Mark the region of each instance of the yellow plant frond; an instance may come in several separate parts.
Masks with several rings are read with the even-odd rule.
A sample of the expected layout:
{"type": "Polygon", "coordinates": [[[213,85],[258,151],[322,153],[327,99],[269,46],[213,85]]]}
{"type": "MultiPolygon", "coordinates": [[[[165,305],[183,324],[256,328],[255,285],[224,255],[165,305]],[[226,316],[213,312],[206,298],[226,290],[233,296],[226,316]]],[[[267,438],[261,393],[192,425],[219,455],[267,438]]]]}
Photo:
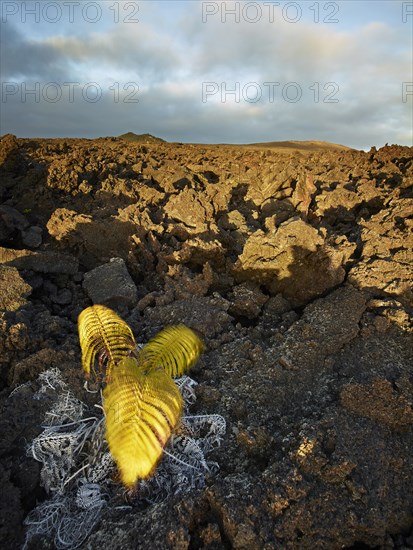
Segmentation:
{"type": "Polygon", "coordinates": [[[144,346],[139,355],[141,363],[148,369],[155,368],[161,366],[167,374],[173,377],[182,376],[183,373],[193,366],[204,349],[203,343],[193,331],[184,325],[168,327],[161,331],[144,346]]]}
{"type": "Polygon", "coordinates": [[[79,337],[82,354],[82,368],[88,376],[91,370],[95,371],[94,367],[96,359],[102,368],[102,366],[107,368],[107,378],[110,373],[110,369],[122,359],[128,356],[136,351],[136,345],[133,334],[129,326],[112,310],[102,305],[94,305],[83,310],[78,317],[78,325],[79,337]]]}
{"type": "Polygon", "coordinates": [[[133,487],[137,480],[146,478],[152,474],[160,458],[174,428],[179,421],[182,413],[183,401],[178,388],[174,382],[162,368],[147,370],[139,366],[135,358],[130,357],[122,360],[113,371],[110,381],[104,390],[104,408],[106,419],[106,438],[111,453],[118,466],[123,484],[128,487],[133,487]]]}

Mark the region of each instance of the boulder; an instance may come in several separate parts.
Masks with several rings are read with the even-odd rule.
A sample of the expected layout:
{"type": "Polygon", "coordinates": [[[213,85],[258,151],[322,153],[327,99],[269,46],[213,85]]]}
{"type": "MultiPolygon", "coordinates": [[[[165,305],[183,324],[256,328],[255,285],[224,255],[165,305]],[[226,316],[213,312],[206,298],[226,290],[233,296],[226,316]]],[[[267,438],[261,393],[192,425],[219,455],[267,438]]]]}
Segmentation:
{"type": "Polygon", "coordinates": [[[229,296],[231,303],[229,310],[229,313],[234,316],[243,316],[252,319],[256,318],[260,315],[262,306],[268,301],[269,297],[262,292],[257,285],[251,282],[247,282],[234,286],[229,296]]]}
{"type": "Polygon", "coordinates": [[[401,302],[411,307],[413,303],[413,293],[411,285],[413,274],[412,262],[413,258],[413,222],[410,215],[413,210],[413,199],[409,198],[392,200],[388,208],[377,213],[368,220],[362,220],[361,227],[362,254],[359,262],[353,266],[349,273],[349,281],[359,288],[368,289],[376,294],[397,296],[401,302]]]}
{"type": "Polygon", "coordinates": [[[27,304],[26,298],[32,293],[32,287],[24,281],[15,267],[11,267],[0,265],[0,310],[16,311],[21,307],[27,304]]]}
{"type": "Polygon", "coordinates": [[[4,204],[0,206],[0,241],[5,241],[11,237],[18,231],[21,231],[25,229],[30,225],[26,217],[14,208],[4,204]]]}
{"type": "Polygon", "coordinates": [[[164,327],[170,324],[180,324],[182,323],[199,332],[202,338],[209,340],[214,338],[228,328],[233,318],[228,314],[229,302],[227,301],[218,294],[211,296],[201,296],[193,295],[185,299],[177,300],[170,304],[145,309],[144,320],[152,327],[164,327]]]}
{"type": "Polygon", "coordinates": [[[24,245],[30,248],[38,248],[42,243],[42,228],[38,226],[31,226],[26,230],[22,232],[22,241],[24,245]]]}
{"type": "Polygon", "coordinates": [[[345,275],[343,265],[354,250],[355,246],[351,244],[344,238],[341,246],[333,248],[328,244],[322,232],[309,225],[301,219],[293,218],[283,223],[275,233],[269,233],[259,230],[252,234],[246,242],[242,253],[234,265],[234,276],[239,281],[246,281],[251,280],[266,287],[274,295],[280,292],[290,301],[293,307],[304,305],[314,298],[321,295],[328,290],[343,282],[345,275]]]}
{"type": "Polygon", "coordinates": [[[138,230],[133,223],[112,217],[104,220],[98,219],[91,215],[80,214],[76,211],[63,208],[59,208],[54,211],[47,224],[48,233],[64,246],[82,250],[81,262],[90,269],[115,257],[127,258],[130,247],[130,236],[138,230]]]}
{"type": "Polygon", "coordinates": [[[94,304],[102,304],[112,308],[121,310],[132,307],[136,305],[137,297],[137,288],[130,275],[122,258],[112,258],[109,263],[104,264],[84,274],[83,287],[94,304]]]}
{"type": "Polygon", "coordinates": [[[201,233],[207,231],[209,226],[209,222],[212,221],[213,212],[212,205],[206,200],[202,200],[202,193],[196,193],[193,189],[186,188],[177,195],[172,195],[164,208],[165,213],[171,218],[182,223],[193,233],[201,233]]]}
{"type": "Polygon", "coordinates": [[[76,257],[69,255],[52,252],[48,252],[32,251],[24,249],[20,250],[0,247],[0,264],[6,264],[20,269],[30,270],[45,273],[62,273],[71,275],[75,274],[78,270],[79,261],[76,257]]]}

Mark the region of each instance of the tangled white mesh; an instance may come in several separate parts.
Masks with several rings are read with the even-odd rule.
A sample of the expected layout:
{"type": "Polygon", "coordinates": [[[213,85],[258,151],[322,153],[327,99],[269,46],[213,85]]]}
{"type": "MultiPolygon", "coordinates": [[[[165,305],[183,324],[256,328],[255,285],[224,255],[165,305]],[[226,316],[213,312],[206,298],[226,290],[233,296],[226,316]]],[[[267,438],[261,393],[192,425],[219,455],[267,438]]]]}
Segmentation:
{"type": "MultiPolygon", "coordinates": [[[[54,544],[57,549],[73,549],[79,547],[89,535],[99,520],[104,509],[117,506],[123,488],[112,479],[116,467],[104,438],[105,427],[103,411],[101,404],[95,405],[96,414],[87,416],[87,406],[72,394],[57,367],[41,373],[38,378],[40,388],[33,396],[37,399],[47,396],[52,399],[52,405],[45,415],[42,433],[34,439],[27,449],[27,454],[42,463],[41,482],[50,498],[31,511],[25,519],[27,529],[24,549],[35,535],[54,537],[54,544]]],[[[152,478],[140,481],[131,499],[158,503],[170,496],[202,488],[207,474],[215,474],[219,465],[204,458],[210,451],[220,446],[226,427],[225,419],[218,415],[207,415],[189,416],[188,409],[196,400],[195,390],[196,382],[186,375],[176,381],[184,400],[184,414],[181,424],[171,438],[164,452],[163,458],[152,478]]],[[[11,393],[16,396],[16,390],[11,393]]]]}

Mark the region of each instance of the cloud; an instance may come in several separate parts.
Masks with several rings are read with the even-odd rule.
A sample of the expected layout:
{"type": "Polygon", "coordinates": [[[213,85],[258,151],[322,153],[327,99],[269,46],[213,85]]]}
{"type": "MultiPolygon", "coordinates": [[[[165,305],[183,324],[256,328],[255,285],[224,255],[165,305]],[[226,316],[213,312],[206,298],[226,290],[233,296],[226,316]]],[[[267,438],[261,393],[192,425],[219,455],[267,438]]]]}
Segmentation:
{"type": "Polygon", "coordinates": [[[98,66],[101,70],[110,70],[120,66],[124,74],[128,72],[145,80],[160,79],[173,67],[179,67],[181,61],[180,57],[160,35],[150,28],[140,27],[137,33],[135,27],[128,26],[124,27],[116,26],[109,32],[104,34],[100,33],[93,33],[88,36],[81,37],[61,36],[55,36],[48,38],[45,44],[51,50],[68,59],[74,64],[83,66],[85,70],[93,72],[93,68],[98,66]]]}
{"type": "Polygon", "coordinates": [[[47,32],[31,35],[26,28],[9,23],[3,26],[3,76],[21,87],[23,83],[37,81],[41,88],[40,100],[21,102],[21,93],[9,94],[3,104],[3,129],[24,136],[82,136],[117,135],[128,130],[153,133],[171,140],[206,142],[247,142],[292,139],[315,139],[328,140],[362,148],[398,141],[408,143],[411,130],[412,98],[403,103],[401,98],[402,82],[411,82],[411,53],[406,28],[375,20],[373,15],[361,24],[345,25],[316,25],[307,17],[293,25],[279,16],[273,24],[264,19],[255,24],[244,21],[223,24],[219,17],[202,23],[202,2],[140,2],[139,24],[111,24],[108,17],[98,25],[81,25],[83,32],[70,33],[69,26],[48,27],[47,32]],[[48,82],[59,82],[63,96],[56,103],[44,98],[43,91],[48,82]],[[102,96],[94,104],[81,94],[90,82],[97,82],[102,96]],[[201,95],[205,81],[213,83],[217,91],[206,98],[201,95]],[[78,82],[71,102],[64,82],[78,82]],[[253,83],[262,96],[254,103],[254,86],[247,83],[253,83]],[[127,102],[126,93],[140,102],[127,102]],[[238,87],[238,97],[228,92],[238,87]],[[298,90],[300,97],[294,102],[294,94],[298,90]]]}
{"type": "Polygon", "coordinates": [[[52,48],[45,42],[27,38],[14,26],[10,23],[1,25],[2,45],[0,56],[2,71],[2,80],[23,80],[28,78],[54,80],[65,77],[69,67],[61,53],[52,48]]]}

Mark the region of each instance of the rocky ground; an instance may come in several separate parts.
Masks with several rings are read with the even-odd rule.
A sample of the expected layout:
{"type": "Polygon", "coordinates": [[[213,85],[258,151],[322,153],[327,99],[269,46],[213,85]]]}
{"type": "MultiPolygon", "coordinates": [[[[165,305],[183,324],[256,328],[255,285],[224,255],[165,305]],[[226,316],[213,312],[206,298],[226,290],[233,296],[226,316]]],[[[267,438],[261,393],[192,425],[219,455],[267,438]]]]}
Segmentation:
{"type": "MultiPolygon", "coordinates": [[[[26,391],[9,398],[10,391],[53,365],[59,367],[77,396],[84,392],[76,323],[79,312],[92,303],[104,303],[117,310],[133,328],[137,341],[144,342],[166,325],[182,322],[197,330],[206,342],[206,353],[191,375],[198,383],[194,413],[220,413],[228,423],[223,445],[213,454],[221,469],[201,491],[123,513],[109,510],[82,548],[265,549],[413,549],[413,347],[412,343],[413,147],[390,146],[367,152],[349,150],[279,153],[269,149],[160,143],[136,145],[117,138],[32,140],[5,135],[0,142],[0,188],[0,537],[2,549],[17,549],[24,541],[23,519],[46,495],[40,484],[39,463],[25,455],[26,446],[40,431],[45,408],[26,391]]],[[[47,541],[37,541],[35,548],[51,548],[47,541]]]]}

